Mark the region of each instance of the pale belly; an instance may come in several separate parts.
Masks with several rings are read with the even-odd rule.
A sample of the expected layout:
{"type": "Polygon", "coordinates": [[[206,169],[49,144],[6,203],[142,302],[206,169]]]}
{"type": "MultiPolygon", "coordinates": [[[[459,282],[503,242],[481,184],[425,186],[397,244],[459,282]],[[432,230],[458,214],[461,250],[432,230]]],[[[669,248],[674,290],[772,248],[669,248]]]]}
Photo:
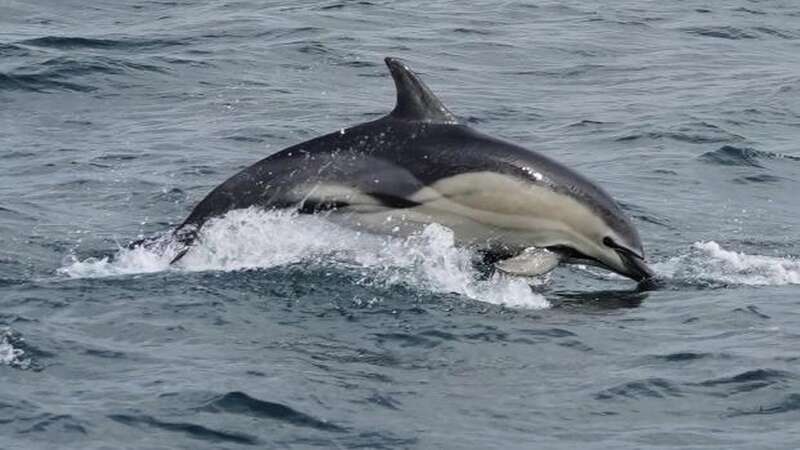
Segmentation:
{"type": "Polygon", "coordinates": [[[303,197],[321,201],[343,202],[349,206],[331,212],[328,217],[333,221],[351,227],[375,233],[404,236],[418,232],[429,224],[437,223],[451,229],[458,244],[487,249],[501,249],[514,252],[531,247],[547,247],[567,244],[575,248],[587,247],[596,235],[606,232],[607,226],[584,206],[567,196],[554,192],[546,187],[525,182],[506,175],[489,172],[476,172],[457,175],[443,179],[410,195],[405,200],[417,206],[391,209],[368,194],[342,185],[316,184],[307,188],[303,197]]]}

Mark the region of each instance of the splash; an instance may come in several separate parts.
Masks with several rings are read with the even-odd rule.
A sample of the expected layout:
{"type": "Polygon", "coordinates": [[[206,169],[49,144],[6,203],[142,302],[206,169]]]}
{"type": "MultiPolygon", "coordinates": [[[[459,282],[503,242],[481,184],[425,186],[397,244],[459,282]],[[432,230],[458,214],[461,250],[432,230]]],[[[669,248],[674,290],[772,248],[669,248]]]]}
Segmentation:
{"type": "Polygon", "coordinates": [[[174,250],[156,251],[142,247],[130,249],[120,247],[113,257],[96,258],[92,257],[81,260],[72,254],[65,259],[62,267],[58,269],[58,273],[73,278],[93,278],[165,271],[170,269],[170,260],[178,253],[174,250]]]}
{"type": "Polygon", "coordinates": [[[154,247],[119,248],[113,257],[79,259],[73,256],[67,259],[58,273],[73,278],[91,278],[166,271],[227,271],[270,268],[295,264],[333,266],[347,270],[356,270],[363,273],[361,284],[391,286],[400,284],[418,287],[435,293],[455,293],[475,300],[521,308],[544,308],[550,305],[543,296],[532,291],[527,280],[496,274],[487,279],[473,266],[474,253],[456,246],[452,231],[434,223],[410,237],[381,236],[357,231],[337,225],[322,218],[283,211],[266,212],[254,209],[230,211],[225,217],[210,220],[202,229],[198,242],[177,264],[169,265],[179,249],[165,237],[154,247]]]}
{"type": "Polygon", "coordinates": [[[689,254],[676,257],[654,265],[655,270],[661,275],[667,278],[702,281],[730,284],[759,286],[768,285],[800,284],[800,260],[786,258],[747,254],[724,249],[716,241],[694,243],[689,254]]]}
{"type": "Polygon", "coordinates": [[[22,369],[28,369],[31,364],[31,360],[25,356],[25,351],[18,347],[22,339],[17,333],[7,327],[2,327],[0,330],[0,364],[3,364],[22,369]]]}

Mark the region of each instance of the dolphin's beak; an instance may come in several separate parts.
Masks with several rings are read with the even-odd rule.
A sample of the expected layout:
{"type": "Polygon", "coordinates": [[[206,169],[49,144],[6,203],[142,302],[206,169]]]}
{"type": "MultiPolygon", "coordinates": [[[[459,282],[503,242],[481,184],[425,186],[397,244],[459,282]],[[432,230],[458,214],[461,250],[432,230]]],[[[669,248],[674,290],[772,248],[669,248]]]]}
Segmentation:
{"type": "Polygon", "coordinates": [[[644,281],[654,277],[655,273],[645,262],[640,256],[628,251],[617,251],[624,264],[628,272],[623,274],[638,282],[644,281]]]}

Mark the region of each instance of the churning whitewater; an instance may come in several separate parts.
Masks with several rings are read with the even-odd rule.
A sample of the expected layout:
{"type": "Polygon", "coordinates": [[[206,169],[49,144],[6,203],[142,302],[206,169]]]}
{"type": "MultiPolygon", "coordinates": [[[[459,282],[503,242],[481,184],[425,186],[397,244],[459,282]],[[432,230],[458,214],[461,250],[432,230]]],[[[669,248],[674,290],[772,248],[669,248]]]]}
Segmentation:
{"type": "Polygon", "coordinates": [[[295,265],[358,271],[361,283],[382,285],[388,288],[397,285],[407,285],[439,293],[456,293],[475,300],[521,308],[543,308],[550,306],[543,296],[532,291],[528,282],[538,284],[545,281],[506,276],[497,273],[488,278],[474,267],[477,254],[455,245],[452,231],[436,224],[430,225],[420,232],[406,238],[377,235],[357,231],[332,223],[319,216],[302,215],[289,211],[267,211],[251,208],[232,211],[224,216],[210,220],[203,229],[196,248],[176,264],[170,264],[178,250],[170,235],[164,235],[164,246],[120,248],[114,257],[92,258],[79,261],[72,256],[58,272],[70,277],[102,277],[157,272],[168,270],[189,271],[262,269],[295,265]]]}
{"type": "MultiPolygon", "coordinates": [[[[497,272],[488,277],[474,266],[480,254],[456,245],[452,231],[437,224],[430,225],[420,232],[408,237],[394,237],[361,232],[331,222],[320,216],[303,215],[289,211],[266,211],[252,208],[235,211],[211,220],[203,230],[196,248],[177,264],[170,264],[178,249],[167,233],[163,238],[163,246],[129,248],[121,246],[114,255],[81,259],[74,255],[67,257],[58,273],[71,278],[106,277],[172,271],[231,271],[293,266],[358,272],[361,283],[386,286],[407,285],[438,293],[456,293],[474,300],[513,307],[538,309],[550,306],[544,295],[530,288],[549,284],[549,275],[532,278],[506,276],[497,272]]],[[[689,244],[685,252],[653,264],[658,276],[678,285],[771,285],[800,284],[800,261],[792,258],[773,257],[732,252],[712,241],[689,244]]],[[[587,266],[586,274],[612,280],[622,278],[587,266]]]]}

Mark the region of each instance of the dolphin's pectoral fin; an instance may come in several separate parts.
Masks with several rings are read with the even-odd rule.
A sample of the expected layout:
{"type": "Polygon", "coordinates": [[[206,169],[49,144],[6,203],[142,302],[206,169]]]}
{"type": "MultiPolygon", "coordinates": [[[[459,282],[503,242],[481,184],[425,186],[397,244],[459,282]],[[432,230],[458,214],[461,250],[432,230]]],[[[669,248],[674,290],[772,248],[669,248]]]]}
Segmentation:
{"type": "Polygon", "coordinates": [[[561,260],[557,254],[546,249],[531,247],[526,249],[517,256],[497,262],[494,266],[501,272],[512,275],[530,277],[542,275],[549,272],[555,268],[561,260]]]}

